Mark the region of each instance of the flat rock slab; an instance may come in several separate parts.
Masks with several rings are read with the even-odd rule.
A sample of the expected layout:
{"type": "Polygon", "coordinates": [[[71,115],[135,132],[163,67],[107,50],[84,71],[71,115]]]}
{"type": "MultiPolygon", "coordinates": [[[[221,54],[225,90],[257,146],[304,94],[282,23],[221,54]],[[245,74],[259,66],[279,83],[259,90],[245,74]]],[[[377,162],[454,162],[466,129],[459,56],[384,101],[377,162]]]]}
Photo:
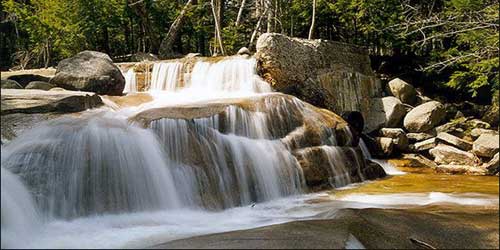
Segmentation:
{"type": "Polygon", "coordinates": [[[94,93],[90,92],[70,91],[47,91],[32,89],[2,89],[1,94],[1,113],[2,115],[14,113],[41,113],[54,112],[65,113],[82,111],[91,108],[97,107],[103,104],[100,97],[94,93]]]}
{"type": "Polygon", "coordinates": [[[221,248],[226,249],[258,248],[287,249],[344,249],[355,237],[365,248],[372,249],[376,248],[389,249],[413,249],[422,248],[421,241],[435,248],[455,248],[459,249],[496,248],[499,242],[498,230],[498,209],[486,209],[459,207],[450,208],[435,206],[406,210],[390,209],[344,209],[334,214],[334,219],[289,222],[284,224],[268,226],[254,229],[207,235],[178,240],[154,246],[152,248],[161,249],[202,248],[207,249],[221,248]]]}

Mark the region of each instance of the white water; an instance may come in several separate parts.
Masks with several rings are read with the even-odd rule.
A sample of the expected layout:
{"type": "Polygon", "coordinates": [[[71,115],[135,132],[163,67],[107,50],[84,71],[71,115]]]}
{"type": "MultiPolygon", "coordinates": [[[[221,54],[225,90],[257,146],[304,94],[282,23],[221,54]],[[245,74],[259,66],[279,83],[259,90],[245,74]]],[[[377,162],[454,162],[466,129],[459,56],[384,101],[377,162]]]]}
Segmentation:
{"type": "MultiPolygon", "coordinates": [[[[159,63],[154,65],[149,89],[155,101],[139,106],[116,111],[98,110],[88,111],[79,117],[65,118],[44,123],[20,136],[2,148],[2,247],[37,248],[104,248],[145,247],[171,240],[203,234],[244,229],[302,219],[310,219],[322,213],[348,207],[386,207],[403,204],[399,198],[394,196],[363,197],[349,196],[343,200],[332,199],[327,203],[311,204],[307,201],[325,194],[303,195],[304,180],[296,159],[289,151],[290,145],[280,140],[281,132],[294,128],[288,112],[300,112],[304,104],[297,100],[266,99],[266,114],[257,110],[250,112],[235,106],[228,106],[222,114],[200,119],[162,119],[151,122],[149,129],[129,124],[126,119],[140,111],[156,107],[175,106],[209,101],[214,99],[257,96],[270,91],[270,86],[255,75],[255,59],[233,58],[213,63],[198,61],[190,72],[184,70],[185,65],[178,62],[159,63]],[[16,173],[26,183],[25,187],[11,173],[4,174],[4,168],[16,173]],[[36,200],[37,206],[30,205],[31,196],[36,200]]],[[[325,133],[320,140],[327,145],[319,147],[332,171],[332,186],[343,186],[353,181],[347,173],[352,169],[359,171],[360,159],[356,159],[357,166],[345,166],[345,153],[335,147],[336,141],[333,133],[325,133]]],[[[427,204],[444,200],[459,203],[464,201],[458,197],[441,197],[414,196],[405,204],[427,204]]],[[[134,71],[128,71],[127,92],[132,93],[138,89],[134,71]]],[[[490,204],[490,197],[467,197],[468,204],[490,204]]],[[[351,239],[350,245],[356,246],[355,240],[351,239]]]]}
{"type": "Polygon", "coordinates": [[[359,144],[365,158],[377,163],[381,166],[388,175],[404,175],[407,173],[406,172],[399,170],[386,160],[378,159],[373,159],[365,143],[362,139],[360,139],[359,144]]]}
{"type": "Polygon", "coordinates": [[[133,68],[130,68],[125,75],[125,81],[126,83],[124,87],[123,93],[134,93],[138,91],[137,86],[137,82],[136,75],[133,68]]]}
{"type": "Polygon", "coordinates": [[[2,167],[1,170],[1,233],[2,237],[1,246],[2,249],[8,247],[14,246],[18,243],[21,242],[34,233],[39,229],[40,223],[39,218],[30,194],[22,182],[18,177],[2,167]]]}

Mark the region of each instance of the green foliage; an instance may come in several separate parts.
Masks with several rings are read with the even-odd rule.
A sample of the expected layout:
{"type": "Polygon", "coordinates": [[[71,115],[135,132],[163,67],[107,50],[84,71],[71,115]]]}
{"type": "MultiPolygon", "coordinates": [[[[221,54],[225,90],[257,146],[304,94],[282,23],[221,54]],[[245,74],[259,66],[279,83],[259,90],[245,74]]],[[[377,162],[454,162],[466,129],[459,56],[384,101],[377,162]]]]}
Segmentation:
{"type": "MultiPolygon", "coordinates": [[[[498,0],[446,0],[424,1],[394,0],[317,0],[314,37],[356,44],[367,47],[373,57],[397,58],[403,56],[416,59],[407,62],[411,67],[423,69],[424,80],[453,91],[467,97],[479,97],[481,92],[499,89],[498,63],[499,45],[498,0]]],[[[17,30],[5,39],[16,39],[5,44],[16,46],[3,51],[14,51],[19,64],[25,64],[26,59],[31,59],[28,66],[35,67],[53,65],[62,59],[85,49],[103,51],[116,58],[137,52],[158,53],[160,43],[188,0],[3,0],[2,11],[17,30]]],[[[242,0],[219,0],[221,7],[221,37],[226,54],[232,54],[245,45],[251,49],[256,43],[248,44],[258,21],[262,22],[257,31],[257,35],[270,31],[298,37],[308,37],[312,14],[312,0],[277,0],[267,1],[272,4],[266,7],[258,6],[256,0],[247,0],[240,23],[237,27],[235,23],[242,0]],[[263,14],[265,8],[271,9],[267,14],[263,14]]],[[[173,47],[175,54],[180,55],[198,51],[207,56],[212,55],[218,45],[215,39],[215,27],[209,0],[196,0],[188,13],[173,47]]],[[[409,72],[396,72],[395,75],[404,74],[409,72]]]]}

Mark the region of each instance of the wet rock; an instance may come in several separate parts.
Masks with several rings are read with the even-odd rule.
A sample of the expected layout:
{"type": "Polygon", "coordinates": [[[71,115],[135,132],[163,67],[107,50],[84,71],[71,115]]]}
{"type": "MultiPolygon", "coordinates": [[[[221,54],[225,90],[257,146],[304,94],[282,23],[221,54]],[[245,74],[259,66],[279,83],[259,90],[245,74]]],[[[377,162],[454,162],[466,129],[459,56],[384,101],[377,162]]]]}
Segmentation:
{"type": "Polygon", "coordinates": [[[433,130],[423,133],[407,133],[406,135],[409,140],[410,143],[413,143],[423,141],[435,137],[436,135],[435,131],[431,131],[433,130]]]}
{"type": "Polygon", "coordinates": [[[39,81],[32,81],[24,88],[27,89],[36,89],[45,90],[49,90],[55,87],[56,86],[47,82],[39,81]]]}
{"type": "Polygon", "coordinates": [[[441,165],[465,165],[476,166],[481,162],[474,154],[446,145],[440,144],[432,149],[428,152],[434,157],[435,162],[441,165]]]}
{"type": "Polygon", "coordinates": [[[487,169],[488,173],[491,175],[493,175],[499,172],[499,162],[500,160],[499,153],[496,153],[492,159],[488,162],[484,164],[483,163],[483,168],[487,169]]]}
{"type": "Polygon", "coordinates": [[[406,110],[404,106],[399,99],[391,96],[391,97],[376,98],[372,101],[372,105],[370,109],[370,114],[366,120],[366,126],[365,131],[370,132],[378,129],[382,127],[387,127],[391,128],[400,126],[401,122],[403,118],[406,114],[406,110]]]}
{"type": "Polygon", "coordinates": [[[414,87],[413,86],[398,78],[396,78],[392,80],[387,84],[387,92],[392,95],[396,97],[404,103],[412,105],[416,103],[417,101],[417,93],[414,87]]]}
{"type": "Polygon", "coordinates": [[[251,55],[251,53],[249,49],[245,47],[243,47],[239,49],[237,53],[237,55],[251,55]]]}
{"type": "Polygon", "coordinates": [[[497,133],[497,135],[487,134],[482,134],[479,138],[474,141],[472,151],[475,154],[479,156],[487,157],[492,158],[495,154],[499,152],[499,143],[500,137],[497,133]]]}
{"type": "Polygon", "coordinates": [[[382,97],[382,91],[380,81],[373,73],[367,51],[363,48],[342,43],[318,39],[314,40],[291,38],[281,34],[273,33],[265,33],[259,37],[256,47],[257,71],[275,90],[296,96],[305,101],[319,107],[328,109],[339,114],[345,111],[360,111],[367,122],[369,118],[372,97],[382,97]]]}
{"type": "Polygon", "coordinates": [[[7,79],[16,81],[18,83],[24,88],[25,87],[31,82],[34,81],[38,81],[49,82],[51,78],[45,76],[33,74],[19,74],[17,75],[13,75],[8,77],[7,79]]]}
{"type": "Polygon", "coordinates": [[[407,151],[409,144],[408,139],[403,129],[397,128],[382,128],[379,132],[380,136],[384,137],[388,137],[393,139],[393,143],[396,149],[402,152],[407,151]]]}
{"type": "Polygon", "coordinates": [[[438,142],[443,142],[450,145],[454,146],[463,150],[468,151],[472,149],[472,143],[452,135],[445,132],[441,132],[440,134],[439,132],[436,138],[438,142]]]}
{"type": "Polygon", "coordinates": [[[382,166],[381,166],[377,163],[370,160],[366,160],[365,166],[366,167],[362,169],[364,177],[371,180],[384,177],[387,175],[384,170],[382,166]]]}
{"type": "Polygon", "coordinates": [[[1,89],[21,89],[23,88],[20,84],[13,80],[6,79],[2,79],[1,82],[1,89]]]}
{"type": "Polygon", "coordinates": [[[385,156],[389,156],[392,154],[394,146],[393,139],[388,137],[377,137],[375,138],[376,152],[377,152],[376,155],[385,156]]]}
{"type": "Polygon", "coordinates": [[[404,126],[408,131],[413,132],[424,132],[429,130],[435,127],[441,123],[445,117],[445,111],[442,104],[436,101],[431,101],[416,107],[407,114],[404,119],[404,126]]]}
{"type": "Polygon", "coordinates": [[[108,55],[103,53],[92,51],[83,51],[73,57],[65,59],[59,62],[55,76],[50,81],[50,83],[69,90],[76,90],[94,92],[98,94],[117,95],[122,95],[122,92],[125,85],[125,80],[119,68],[116,66],[108,55]]]}
{"type": "Polygon", "coordinates": [[[34,113],[30,114],[22,113],[14,113],[5,115],[1,114],[1,139],[2,143],[6,143],[12,140],[25,131],[30,129],[42,122],[60,117],[65,114],[61,113],[49,112],[47,113],[34,113]]]}
{"type": "Polygon", "coordinates": [[[453,174],[458,174],[477,175],[485,175],[487,172],[485,168],[476,166],[464,165],[459,165],[452,164],[448,165],[441,165],[437,166],[436,170],[437,172],[453,174]]]}
{"type": "Polygon", "coordinates": [[[437,145],[436,138],[431,138],[414,144],[413,150],[417,152],[427,151],[428,150],[433,148],[437,145]]]}
{"type": "Polygon", "coordinates": [[[402,209],[394,209],[380,208],[332,210],[321,214],[314,220],[297,221],[251,229],[205,235],[171,241],[153,247],[157,249],[191,249],[195,248],[228,249],[244,249],[248,248],[275,249],[347,249],[352,246],[347,245],[353,238],[362,243],[363,247],[367,249],[410,249],[423,248],[423,246],[415,243],[415,239],[427,242],[437,249],[447,248],[462,249],[492,249],[498,247],[498,209],[472,208],[473,206],[426,206],[422,208],[402,209]]]}
{"type": "Polygon", "coordinates": [[[69,91],[48,91],[29,89],[6,89],[1,91],[1,111],[2,115],[13,113],[35,113],[58,112],[76,112],[103,105],[100,97],[94,93],[89,92],[69,91]]]}

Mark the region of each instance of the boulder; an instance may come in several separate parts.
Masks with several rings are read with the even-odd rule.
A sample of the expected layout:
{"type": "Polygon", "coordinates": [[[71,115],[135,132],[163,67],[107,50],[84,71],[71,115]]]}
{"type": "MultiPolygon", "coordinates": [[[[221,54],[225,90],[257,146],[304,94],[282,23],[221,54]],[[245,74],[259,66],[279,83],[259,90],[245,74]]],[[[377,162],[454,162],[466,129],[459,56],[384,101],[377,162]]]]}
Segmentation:
{"type": "Polygon", "coordinates": [[[1,82],[1,89],[21,89],[24,87],[20,85],[20,84],[13,80],[6,79],[2,79],[1,82]]]}
{"type": "Polygon", "coordinates": [[[408,131],[413,132],[424,132],[429,130],[440,124],[443,120],[445,116],[445,111],[442,104],[436,101],[432,101],[420,105],[416,107],[407,114],[404,119],[404,126],[408,131]]]}
{"type": "Polygon", "coordinates": [[[27,89],[36,89],[45,90],[49,90],[55,87],[55,86],[47,82],[39,81],[32,81],[24,88],[27,89]]]}
{"type": "Polygon", "coordinates": [[[243,47],[239,49],[237,53],[237,55],[251,55],[251,53],[249,49],[245,47],[243,47]]]}
{"type": "Polygon", "coordinates": [[[496,153],[492,159],[488,162],[484,164],[483,163],[483,167],[487,170],[489,174],[493,175],[499,172],[499,163],[500,159],[499,157],[499,153],[496,153]]]}
{"type": "Polygon", "coordinates": [[[471,130],[470,134],[473,138],[477,138],[483,134],[498,135],[499,133],[498,131],[494,130],[478,128],[475,128],[471,130]]]}
{"type": "Polygon", "coordinates": [[[477,166],[480,161],[474,154],[458,149],[454,147],[442,144],[440,144],[432,149],[428,152],[434,157],[435,162],[441,165],[464,165],[477,166]]]}
{"type": "Polygon", "coordinates": [[[391,96],[391,97],[376,98],[372,101],[372,105],[370,109],[370,115],[367,117],[365,131],[367,132],[371,132],[378,129],[382,127],[399,127],[403,118],[406,114],[406,110],[404,106],[399,99],[391,96]]]}
{"type": "Polygon", "coordinates": [[[376,151],[376,155],[381,156],[389,156],[392,154],[394,146],[393,139],[388,137],[376,137],[375,139],[376,151]]]}
{"type": "Polygon", "coordinates": [[[369,120],[370,110],[372,103],[372,98],[383,96],[380,81],[373,72],[370,63],[370,59],[366,49],[361,47],[348,44],[320,39],[313,40],[288,37],[282,34],[274,33],[265,33],[260,36],[257,42],[255,57],[257,61],[257,73],[272,86],[275,90],[296,96],[300,99],[319,107],[328,109],[339,114],[345,111],[360,111],[363,115],[365,121],[369,120]]]}
{"type": "Polygon", "coordinates": [[[417,101],[417,93],[414,87],[413,86],[398,78],[396,78],[392,80],[387,84],[387,92],[392,95],[396,97],[404,103],[412,105],[416,103],[417,101]]]}
{"type": "Polygon", "coordinates": [[[18,83],[24,88],[25,87],[31,82],[34,81],[38,81],[49,82],[51,78],[45,76],[33,74],[16,74],[18,75],[13,75],[8,77],[7,79],[16,81],[18,83]]]}
{"type": "Polygon", "coordinates": [[[441,165],[437,166],[436,171],[442,173],[457,174],[478,175],[484,175],[487,173],[486,169],[482,167],[466,165],[449,164],[447,165],[441,165]]]}
{"type": "Polygon", "coordinates": [[[379,135],[383,137],[388,137],[393,139],[393,143],[396,149],[397,149],[402,152],[407,151],[408,147],[409,144],[408,139],[403,129],[399,128],[383,128],[379,131],[379,135]]]}
{"type": "Polygon", "coordinates": [[[47,91],[31,89],[6,89],[1,91],[1,114],[4,115],[14,113],[35,113],[58,112],[76,112],[100,106],[102,102],[100,97],[94,93],[89,92],[71,91],[47,91]]]}
{"type": "Polygon", "coordinates": [[[476,155],[490,158],[494,156],[495,154],[499,152],[499,143],[500,137],[497,133],[497,135],[489,134],[483,134],[480,136],[474,141],[472,151],[476,155]]]}
{"type": "Polygon", "coordinates": [[[116,66],[108,55],[103,53],[92,51],[83,51],[73,57],[65,59],[59,62],[55,76],[49,81],[51,83],[68,90],[76,90],[94,92],[98,94],[117,95],[121,95],[125,84],[125,80],[119,68],[116,66]]]}
{"type": "Polygon", "coordinates": [[[431,138],[414,144],[413,150],[417,152],[427,151],[428,150],[433,148],[437,145],[436,140],[436,138],[431,138]]]}
{"type": "Polygon", "coordinates": [[[450,145],[454,146],[463,150],[468,151],[472,149],[472,143],[452,135],[445,132],[441,132],[440,134],[439,132],[436,138],[438,142],[443,142],[450,145]]]}
{"type": "Polygon", "coordinates": [[[406,135],[410,143],[413,143],[423,141],[429,139],[430,139],[436,136],[436,133],[433,132],[436,132],[431,130],[424,133],[425,132],[419,133],[407,133],[406,135]]]}

